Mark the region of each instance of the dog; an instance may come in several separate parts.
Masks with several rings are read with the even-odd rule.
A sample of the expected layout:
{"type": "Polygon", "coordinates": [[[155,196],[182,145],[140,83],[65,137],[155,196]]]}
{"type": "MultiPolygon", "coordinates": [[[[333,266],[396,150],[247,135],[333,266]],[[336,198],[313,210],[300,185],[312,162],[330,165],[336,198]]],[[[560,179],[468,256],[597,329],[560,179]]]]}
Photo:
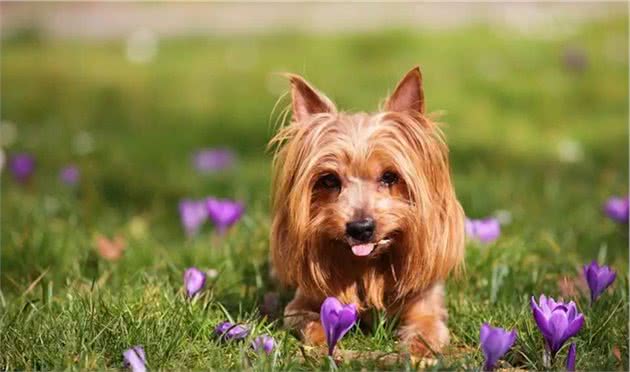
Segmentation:
{"type": "Polygon", "coordinates": [[[349,113],[338,111],[332,101],[298,75],[289,74],[292,116],[290,122],[280,128],[269,145],[276,150],[273,159],[271,250],[272,269],[279,282],[296,289],[294,298],[285,308],[285,325],[299,332],[305,344],[325,344],[325,334],[319,319],[319,309],[325,297],[334,296],[343,303],[356,305],[362,321],[368,322],[373,308],[400,320],[396,335],[414,356],[441,352],[449,341],[443,282],[453,270],[461,268],[464,252],[464,215],[451,181],[447,147],[439,126],[426,115],[421,70],[416,66],[404,76],[378,113],[349,113]]]}

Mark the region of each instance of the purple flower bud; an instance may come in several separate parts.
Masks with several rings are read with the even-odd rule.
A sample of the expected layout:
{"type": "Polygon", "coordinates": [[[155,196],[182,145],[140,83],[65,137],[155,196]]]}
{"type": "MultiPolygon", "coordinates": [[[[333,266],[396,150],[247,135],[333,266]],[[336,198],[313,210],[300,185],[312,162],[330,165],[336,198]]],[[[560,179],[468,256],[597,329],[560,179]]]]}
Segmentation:
{"type": "Polygon", "coordinates": [[[591,295],[591,304],[613,283],[616,278],[616,273],[608,266],[599,266],[596,261],[592,261],[589,265],[584,265],[583,270],[584,276],[588,284],[591,295]]]}
{"type": "Polygon", "coordinates": [[[146,360],[145,353],[143,347],[138,345],[131,348],[123,352],[124,364],[125,368],[130,368],[134,372],[142,372],[146,371],[146,360]]]}
{"type": "Polygon", "coordinates": [[[629,220],[630,202],[628,197],[612,197],[607,200],[604,206],[604,210],[607,216],[613,220],[620,223],[628,223],[629,220]]]}
{"type": "Polygon", "coordinates": [[[502,328],[492,327],[488,324],[484,323],[481,328],[480,333],[480,344],[485,357],[484,370],[489,371],[493,370],[497,362],[513,345],[517,336],[515,329],[509,332],[502,328]]]}
{"type": "Polygon", "coordinates": [[[192,236],[198,233],[201,226],[208,218],[208,212],[205,201],[183,200],[179,203],[179,211],[182,224],[188,236],[192,236]]]}
{"type": "Polygon", "coordinates": [[[276,292],[269,292],[264,295],[263,299],[263,303],[261,304],[260,309],[261,314],[269,317],[274,318],[280,310],[280,295],[276,292]]]}
{"type": "Polygon", "coordinates": [[[330,356],[332,356],[335,347],[338,342],[353,326],[356,322],[358,315],[355,304],[343,305],[335,297],[328,297],[322,304],[320,312],[320,319],[325,332],[330,356]]]}
{"type": "Polygon", "coordinates": [[[465,223],[465,227],[466,233],[469,238],[477,240],[483,243],[490,243],[494,241],[499,237],[501,233],[501,229],[499,221],[495,218],[487,218],[485,219],[466,219],[465,223]]]}
{"type": "Polygon", "coordinates": [[[24,153],[20,153],[11,157],[9,164],[9,168],[13,174],[15,179],[20,183],[25,183],[29,180],[35,169],[36,164],[34,159],[31,155],[24,153]]]}
{"type": "Polygon", "coordinates": [[[267,335],[263,335],[255,338],[252,342],[252,348],[257,352],[263,351],[269,355],[273,350],[275,346],[275,341],[272,336],[267,335]]]}
{"type": "Polygon", "coordinates": [[[69,165],[60,170],[59,177],[60,181],[65,184],[69,186],[75,186],[79,181],[80,177],[80,173],[79,168],[73,165],[69,165]]]}
{"type": "Polygon", "coordinates": [[[249,333],[249,329],[245,326],[240,324],[235,324],[226,321],[219,324],[215,327],[215,333],[219,336],[226,340],[240,340],[246,338],[249,333]]]}
{"type": "Polygon", "coordinates": [[[569,372],[575,372],[576,354],[576,344],[572,343],[570,346],[567,356],[566,363],[566,370],[569,372]]]}
{"type": "Polygon", "coordinates": [[[206,201],[207,213],[219,232],[222,233],[226,231],[228,227],[236,223],[242,216],[244,212],[244,207],[242,203],[230,200],[223,200],[212,198],[208,198],[206,201]]]}
{"type": "Polygon", "coordinates": [[[198,171],[203,173],[212,172],[225,169],[230,167],[234,164],[235,156],[231,150],[222,148],[218,148],[216,149],[203,149],[196,152],[193,157],[193,162],[195,167],[198,171]]]}
{"type": "Polygon", "coordinates": [[[565,49],[563,55],[563,60],[565,67],[570,71],[579,73],[584,71],[588,66],[588,57],[585,50],[582,48],[573,46],[565,49]]]}
{"type": "Polygon", "coordinates": [[[544,294],[540,296],[538,305],[533,296],[530,303],[534,318],[546,342],[553,358],[557,352],[562,346],[564,342],[578,333],[584,322],[583,314],[579,313],[573,300],[567,304],[560,301],[556,302],[552,297],[547,298],[544,294]]]}
{"type": "Polygon", "coordinates": [[[191,267],[186,270],[184,274],[184,282],[187,292],[189,298],[194,296],[203,289],[206,281],[206,277],[205,273],[194,267],[191,267]]]}

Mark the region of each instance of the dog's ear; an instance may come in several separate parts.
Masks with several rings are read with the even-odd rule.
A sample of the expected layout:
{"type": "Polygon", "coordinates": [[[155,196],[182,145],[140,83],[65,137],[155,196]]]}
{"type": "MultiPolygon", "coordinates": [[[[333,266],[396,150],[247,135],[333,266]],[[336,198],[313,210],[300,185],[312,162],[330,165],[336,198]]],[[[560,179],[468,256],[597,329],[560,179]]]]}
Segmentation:
{"type": "Polygon", "coordinates": [[[385,105],[386,110],[396,112],[415,111],[424,115],[425,109],[424,94],[422,84],[422,76],[419,68],[417,65],[405,75],[403,79],[399,82],[392,95],[390,96],[385,105]]]}
{"type": "Polygon", "coordinates": [[[300,122],[315,114],[324,113],[335,112],[336,109],[332,101],[312,87],[299,75],[291,74],[286,74],[290,81],[291,85],[292,110],[293,120],[296,122],[300,122]]]}

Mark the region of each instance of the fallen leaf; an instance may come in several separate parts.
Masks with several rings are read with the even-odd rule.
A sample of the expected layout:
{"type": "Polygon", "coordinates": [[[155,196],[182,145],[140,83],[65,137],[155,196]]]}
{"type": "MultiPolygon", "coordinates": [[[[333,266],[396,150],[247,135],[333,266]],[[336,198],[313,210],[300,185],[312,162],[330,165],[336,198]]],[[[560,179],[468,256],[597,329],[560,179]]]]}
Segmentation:
{"type": "Polygon", "coordinates": [[[581,294],[588,294],[588,286],[584,279],[583,279],[582,275],[576,275],[574,276],[564,276],[558,280],[558,286],[560,293],[563,298],[569,298],[576,297],[581,294]]]}
{"type": "Polygon", "coordinates": [[[112,240],[102,235],[98,235],[96,238],[96,246],[98,254],[103,258],[109,261],[115,261],[119,259],[122,255],[126,247],[126,242],[122,236],[118,235],[112,240]]]}
{"type": "Polygon", "coordinates": [[[614,345],[612,349],[612,352],[616,359],[620,362],[622,361],[621,357],[621,353],[619,347],[616,345],[614,345]]]}

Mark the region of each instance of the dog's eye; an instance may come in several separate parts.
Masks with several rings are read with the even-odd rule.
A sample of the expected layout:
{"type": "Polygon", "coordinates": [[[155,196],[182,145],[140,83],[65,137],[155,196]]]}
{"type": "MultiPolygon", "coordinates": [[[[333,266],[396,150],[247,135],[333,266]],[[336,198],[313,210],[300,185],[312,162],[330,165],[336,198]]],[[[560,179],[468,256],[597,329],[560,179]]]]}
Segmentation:
{"type": "Polygon", "coordinates": [[[341,180],[336,175],[332,174],[327,174],[320,177],[317,182],[317,186],[322,188],[329,189],[340,189],[341,187],[341,180]]]}
{"type": "Polygon", "coordinates": [[[385,171],[387,172],[384,172],[379,181],[385,185],[390,186],[398,182],[398,176],[396,173],[389,171],[385,171]]]}

